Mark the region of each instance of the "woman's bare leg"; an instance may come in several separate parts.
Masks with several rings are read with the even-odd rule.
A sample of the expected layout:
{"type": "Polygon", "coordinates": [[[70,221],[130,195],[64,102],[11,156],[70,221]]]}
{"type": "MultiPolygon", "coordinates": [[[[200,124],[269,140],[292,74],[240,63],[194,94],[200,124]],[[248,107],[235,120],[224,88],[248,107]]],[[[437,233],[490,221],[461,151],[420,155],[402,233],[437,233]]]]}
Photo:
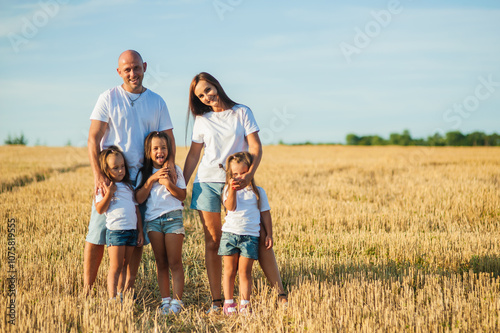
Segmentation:
{"type": "Polygon", "coordinates": [[[283,302],[287,302],[287,297],[281,295],[286,295],[282,282],[279,270],[273,249],[266,249],[265,242],[265,238],[266,234],[264,228],[261,227],[259,241],[259,263],[263,271],[271,286],[277,288],[280,296],[280,300],[283,302]]]}
{"type": "MultiPolygon", "coordinates": [[[[222,265],[221,257],[217,254],[222,233],[221,228],[221,213],[208,212],[204,211],[198,211],[203,225],[205,237],[205,261],[212,299],[221,299],[221,287],[222,265]]],[[[215,305],[221,306],[221,302],[215,302],[215,305]]]]}

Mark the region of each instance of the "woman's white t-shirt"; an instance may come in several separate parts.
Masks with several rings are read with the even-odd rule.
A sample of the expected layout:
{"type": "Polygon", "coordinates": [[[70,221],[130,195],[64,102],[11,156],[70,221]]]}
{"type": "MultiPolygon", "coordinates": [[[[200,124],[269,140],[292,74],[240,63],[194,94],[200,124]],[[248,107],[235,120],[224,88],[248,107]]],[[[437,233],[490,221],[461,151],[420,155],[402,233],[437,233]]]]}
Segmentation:
{"type": "MultiPolygon", "coordinates": [[[[150,194],[146,202],[146,209],[144,219],[146,222],[151,221],[169,212],[176,210],[183,209],[182,202],[173,196],[166,187],[158,182],[155,182],[150,192],[150,194]]],[[[177,181],[176,186],[182,189],[186,189],[186,185],[183,173],[180,167],[176,165],[175,168],[177,176],[177,181]]],[[[142,173],[139,171],[137,182],[137,184],[140,184],[142,180],[142,173]]],[[[157,172],[159,169],[153,168],[153,174],[157,172]]]]}
{"type": "Polygon", "coordinates": [[[196,116],[193,128],[192,142],[204,144],[204,154],[201,160],[194,182],[225,182],[225,171],[219,167],[219,164],[225,165],[227,157],[235,153],[243,151],[248,151],[248,143],[246,138],[249,134],[260,131],[252,112],[249,108],[241,104],[237,104],[231,109],[220,112],[208,112],[200,116],[196,116]]]}
{"type": "MultiPolygon", "coordinates": [[[[225,222],[222,227],[222,231],[241,235],[245,235],[259,237],[260,233],[260,213],[266,211],[270,210],[268,199],[266,193],[263,188],[257,186],[260,197],[260,209],[259,209],[256,196],[251,187],[247,185],[247,187],[236,192],[236,207],[235,211],[228,211],[228,212],[225,218],[225,222]]],[[[223,192],[223,202],[225,202],[227,198],[227,186],[225,186],[223,192]]]]}
{"type": "MultiPolygon", "coordinates": [[[[121,182],[116,183],[117,188],[111,200],[107,210],[105,213],[106,219],[106,228],[110,230],[130,230],[137,229],[137,225],[136,204],[133,190],[125,184],[121,182]]],[[[102,201],[103,197],[100,191],[99,191],[95,199],[96,203],[102,201]]]]}

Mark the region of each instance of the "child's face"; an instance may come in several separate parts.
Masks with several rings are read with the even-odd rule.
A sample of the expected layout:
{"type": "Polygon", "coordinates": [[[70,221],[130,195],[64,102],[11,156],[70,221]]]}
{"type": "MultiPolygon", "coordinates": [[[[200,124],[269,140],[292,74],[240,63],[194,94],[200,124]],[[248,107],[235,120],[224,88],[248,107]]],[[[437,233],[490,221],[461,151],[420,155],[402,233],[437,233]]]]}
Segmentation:
{"type": "Polygon", "coordinates": [[[239,162],[232,161],[230,166],[233,178],[234,179],[239,179],[243,176],[242,175],[248,172],[249,168],[246,164],[242,162],[238,163],[239,162]]]}
{"type": "Polygon", "coordinates": [[[120,154],[112,154],[114,155],[109,155],[107,158],[107,164],[109,172],[112,178],[112,181],[117,182],[118,182],[122,181],[126,173],[125,166],[125,162],[123,156],[120,154]]]}
{"type": "Polygon", "coordinates": [[[151,151],[150,153],[153,164],[154,167],[158,169],[161,168],[166,161],[168,153],[168,151],[166,139],[156,137],[152,139],[151,144],[151,151]]]}

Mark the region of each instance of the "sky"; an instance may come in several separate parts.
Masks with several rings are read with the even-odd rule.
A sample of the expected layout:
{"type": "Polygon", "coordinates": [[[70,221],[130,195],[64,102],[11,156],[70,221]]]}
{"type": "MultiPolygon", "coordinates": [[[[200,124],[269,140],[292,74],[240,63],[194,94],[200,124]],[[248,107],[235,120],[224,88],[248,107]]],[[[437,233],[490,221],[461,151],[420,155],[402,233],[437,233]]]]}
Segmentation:
{"type": "Polygon", "coordinates": [[[64,0],[14,1],[0,0],[0,144],[9,136],[25,135],[29,145],[86,146],[90,122],[89,117],[100,93],[123,82],[116,72],[118,55],[126,49],[138,50],[148,65],[144,85],[165,98],[173,122],[176,141],[179,146],[189,145],[192,123],[187,123],[188,90],[192,77],[205,70],[217,78],[230,98],[251,108],[261,129],[260,136],[264,144],[313,142],[318,143],[344,143],[347,134],[387,136],[408,129],[413,137],[424,138],[437,132],[442,134],[449,131],[498,133],[500,122],[500,1],[432,1],[428,0],[348,1],[174,0],[170,1],[136,0],[64,0]]]}

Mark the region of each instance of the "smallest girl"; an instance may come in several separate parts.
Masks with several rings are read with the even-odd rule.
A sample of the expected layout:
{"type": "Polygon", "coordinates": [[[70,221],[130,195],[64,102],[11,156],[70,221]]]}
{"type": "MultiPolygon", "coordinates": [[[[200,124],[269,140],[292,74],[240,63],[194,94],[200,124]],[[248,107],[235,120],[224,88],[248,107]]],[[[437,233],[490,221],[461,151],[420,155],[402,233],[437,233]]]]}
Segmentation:
{"type": "Polygon", "coordinates": [[[177,181],[173,183],[174,177],[169,172],[168,163],[172,148],[169,137],[163,132],[152,132],[145,138],[144,165],[139,173],[137,181],[139,185],[136,191],[136,199],[140,204],[146,201],[145,222],[146,228],[153,250],[157,266],[157,276],[162,302],[159,310],[164,314],[178,314],[183,306],[182,298],[184,286],[184,274],[182,262],[182,247],[185,233],[182,214],[183,206],[182,202],[186,196],[186,186],[182,171],[179,167],[175,166],[177,181]],[[169,280],[169,268],[172,274],[172,283],[173,299],[171,298],[169,280]]]}
{"type": "Polygon", "coordinates": [[[250,304],[250,298],[252,287],[252,266],[254,261],[258,259],[260,228],[261,220],[267,234],[265,241],[266,249],[271,249],[273,245],[272,230],[272,222],[269,205],[266,193],[261,187],[257,187],[253,178],[247,187],[239,190],[234,190],[233,183],[240,180],[243,175],[247,173],[253,161],[252,155],[247,152],[240,152],[227,157],[227,163],[226,184],[223,190],[223,202],[228,212],[222,230],[222,234],[218,254],[223,256],[224,266],[223,286],[225,298],[223,310],[225,315],[237,314],[236,304],[233,299],[234,285],[237,271],[239,275],[240,291],[240,302],[239,311],[242,315],[251,313],[250,304]]]}
{"type": "Polygon", "coordinates": [[[99,190],[95,200],[96,211],[100,214],[105,214],[106,218],[106,243],[108,247],[108,252],[110,260],[110,266],[107,281],[110,300],[116,300],[117,289],[123,292],[129,262],[135,247],[143,245],[143,234],[141,216],[137,205],[134,198],[134,192],[130,180],[130,176],[123,153],[115,146],[111,146],[101,151],[99,157],[99,162],[101,171],[105,176],[109,182],[104,184],[104,194],[99,190]]]}

